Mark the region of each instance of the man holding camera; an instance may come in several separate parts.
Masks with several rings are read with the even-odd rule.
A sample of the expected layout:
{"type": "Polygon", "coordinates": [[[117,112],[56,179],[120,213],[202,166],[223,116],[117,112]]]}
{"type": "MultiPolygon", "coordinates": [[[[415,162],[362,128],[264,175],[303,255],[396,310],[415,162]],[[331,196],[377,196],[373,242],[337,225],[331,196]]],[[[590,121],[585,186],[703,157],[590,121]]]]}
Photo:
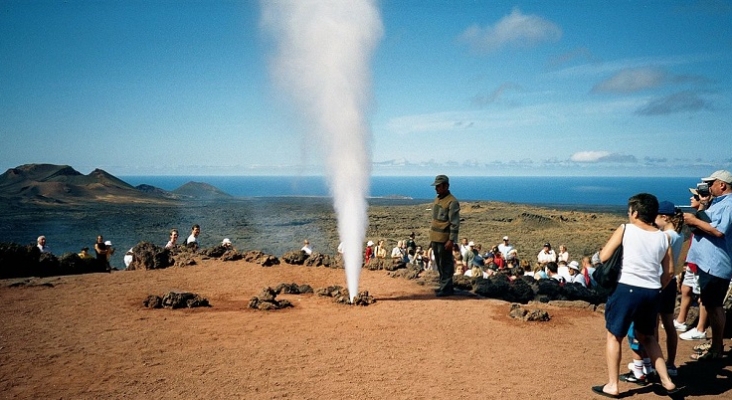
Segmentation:
{"type": "Polygon", "coordinates": [[[701,291],[700,297],[709,317],[712,334],[711,349],[693,358],[699,360],[709,360],[721,358],[724,350],[723,335],[725,324],[725,313],[723,307],[723,302],[732,278],[732,195],[732,173],[725,170],[720,170],[701,180],[708,186],[708,193],[704,193],[704,185],[699,185],[697,189],[702,202],[711,202],[705,213],[710,218],[708,223],[694,214],[688,213],[683,214],[685,223],[695,230],[687,258],[687,262],[696,264],[698,268],[699,284],[701,291]]]}

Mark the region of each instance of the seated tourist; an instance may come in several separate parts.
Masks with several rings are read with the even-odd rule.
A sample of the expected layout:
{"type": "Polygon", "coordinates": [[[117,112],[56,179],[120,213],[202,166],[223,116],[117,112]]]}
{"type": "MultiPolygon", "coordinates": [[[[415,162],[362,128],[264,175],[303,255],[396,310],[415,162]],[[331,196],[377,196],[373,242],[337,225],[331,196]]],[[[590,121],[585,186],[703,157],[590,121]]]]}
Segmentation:
{"type": "Polygon", "coordinates": [[[89,253],[89,247],[83,247],[78,255],[81,259],[92,259],[95,257],[90,254],[89,253]]]}
{"type": "Polygon", "coordinates": [[[569,281],[570,275],[568,264],[566,261],[560,261],[557,263],[558,267],[558,272],[560,276],[564,278],[565,281],[569,281]]]}
{"type": "Polygon", "coordinates": [[[577,283],[585,287],[587,286],[585,280],[585,278],[581,272],[579,263],[575,260],[572,260],[568,265],[569,277],[567,280],[568,283],[577,283]]]}
{"type": "Polygon", "coordinates": [[[201,228],[200,230],[200,225],[197,224],[193,225],[191,231],[191,235],[187,238],[186,243],[186,247],[192,249],[196,252],[200,247],[200,245],[198,241],[198,237],[200,234],[201,228]]]}
{"type": "MultiPolygon", "coordinates": [[[[309,256],[312,255],[313,250],[310,244],[309,240],[305,239],[303,243],[304,244],[300,251],[304,252],[304,253],[309,256]]],[[[229,240],[229,246],[231,246],[231,242],[229,240]]],[[[226,241],[229,239],[223,239],[226,241]]],[[[226,244],[223,245],[226,246],[226,244]]]]}

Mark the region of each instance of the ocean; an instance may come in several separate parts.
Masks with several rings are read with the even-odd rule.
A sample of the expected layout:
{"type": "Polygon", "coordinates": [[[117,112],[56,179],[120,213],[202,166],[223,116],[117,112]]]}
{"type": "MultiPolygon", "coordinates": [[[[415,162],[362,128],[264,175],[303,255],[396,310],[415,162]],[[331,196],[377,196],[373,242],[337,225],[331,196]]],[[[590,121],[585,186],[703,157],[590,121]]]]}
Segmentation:
{"type": "MultiPolygon", "coordinates": [[[[693,177],[484,177],[468,177],[456,176],[451,178],[451,191],[461,201],[494,201],[541,205],[564,206],[593,206],[624,207],[629,197],[640,192],[655,194],[660,200],[668,200],[677,205],[688,205],[690,195],[688,188],[696,186],[700,179],[693,177]]],[[[190,181],[208,183],[235,197],[329,197],[329,190],[324,178],[317,176],[122,176],[119,178],[134,186],[147,184],[171,191],[190,181]]],[[[434,199],[434,189],[430,186],[434,177],[418,176],[375,176],[371,178],[370,194],[373,198],[429,200],[434,199]]]]}

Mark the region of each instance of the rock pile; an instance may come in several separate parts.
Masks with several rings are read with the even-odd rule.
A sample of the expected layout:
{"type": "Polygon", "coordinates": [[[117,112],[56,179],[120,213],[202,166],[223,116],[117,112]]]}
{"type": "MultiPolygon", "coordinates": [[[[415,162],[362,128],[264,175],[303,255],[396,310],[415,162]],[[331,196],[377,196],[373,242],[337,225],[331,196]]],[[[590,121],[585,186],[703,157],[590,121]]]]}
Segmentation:
{"type": "Polygon", "coordinates": [[[161,247],[149,242],[141,242],[132,248],[132,254],[133,258],[126,270],[147,270],[167,268],[174,265],[175,261],[172,254],[168,249],[161,247]]]}
{"type": "Polygon", "coordinates": [[[208,300],[194,293],[186,292],[176,292],[172,291],[162,296],[150,295],[143,301],[143,305],[148,308],[167,308],[172,309],[202,307],[210,307],[208,300]]]}
{"type": "Polygon", "coordinates": [[[520,304],[512,303],[510,309],[509,316],[516,319],[521,319],[524,321],[549,321],[550,317],[547,311],[539,309],[530,310],[524,309],[520,304]]]}
{"type": "Polygon", "coordinates": [[[275,256],[266,254],[261,251],[257,250],[253,250],[247,252],[243,254],[243,261],[253,263],[263,266],[261,267],[269,267],[275,265],[279,265],[280,263],[279,259],[275,256]]]}
{"type": "Polygon", "coordinates": [[[367,306],[375,303],[376,299],[368,293],[368,291],[359,292],[354,298],[352,303],[350,300],[349,290],[337,285],[335,286],[330,286],[316,290],[317,295],[327,297],[332,297],[336,303],[350,305],[354,305],[367,306]]]}
{"type": "Polygon", "coordinates": [[[248,306],[249,308],[261,310],[275,310],[294,306],[287,300],[275,300],[278,292],[269,287],[265,287],[259,295],[260,296],[255,296],[250,299],[248,306]]]}
{"type": "Polygon", "coordinates": [[[310,255],[307,255],[304,251],[298,250],[288,252],[283,255],[282,258],[285,263],[293,265],[300,265],[312,267],[342,268],[342,264],[338,258],[330,255],[314,252],[310,255]]]}

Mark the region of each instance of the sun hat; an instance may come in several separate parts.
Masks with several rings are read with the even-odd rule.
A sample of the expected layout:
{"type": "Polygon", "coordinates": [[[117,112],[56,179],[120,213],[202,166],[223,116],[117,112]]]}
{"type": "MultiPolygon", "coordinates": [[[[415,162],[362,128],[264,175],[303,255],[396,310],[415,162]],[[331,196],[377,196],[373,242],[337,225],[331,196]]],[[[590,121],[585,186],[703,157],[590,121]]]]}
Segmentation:
{"type": "Polygon", "coordinates": [[[661,215],[674,215],[675,213],[675,205],[672,203],[668,201],[663,201],[659,203],[658,214],[661,215]]]}
{"type": "Polygon", "coordinates": [[[699,196],[698,192],[696,188],[690,188],[688,189],[693,195],[698,196],[699,196]]]}
{"type": "Polygon", "coordinates": [[[433,186],[437,186],[443,183],[449,184],[449,178],[445,175],[437,175],[435,178],[434,182],[430,185],[433,186]]]}
{"type": "Polygon", "coordinates": [[[112,242],[108,240],[108,242],[107,240],[104,244],[107,246],[112,246],[112,242]]]}
{"type": "Polygon", "coordinates": [[[722,181],[729,184],[732,184],[732,173],[726,170],[718,170],[713,173],[708,177],[700,179],[703,180],[701,181],[708,182],[718,180],[722,181]]]}
{"type": "Polygon", "coordinates": [[[579,265],[579,264],[576,260],[573,260],[568,264],[568,268],[573,269],[578,271],[580,270],[579,265]]]}

